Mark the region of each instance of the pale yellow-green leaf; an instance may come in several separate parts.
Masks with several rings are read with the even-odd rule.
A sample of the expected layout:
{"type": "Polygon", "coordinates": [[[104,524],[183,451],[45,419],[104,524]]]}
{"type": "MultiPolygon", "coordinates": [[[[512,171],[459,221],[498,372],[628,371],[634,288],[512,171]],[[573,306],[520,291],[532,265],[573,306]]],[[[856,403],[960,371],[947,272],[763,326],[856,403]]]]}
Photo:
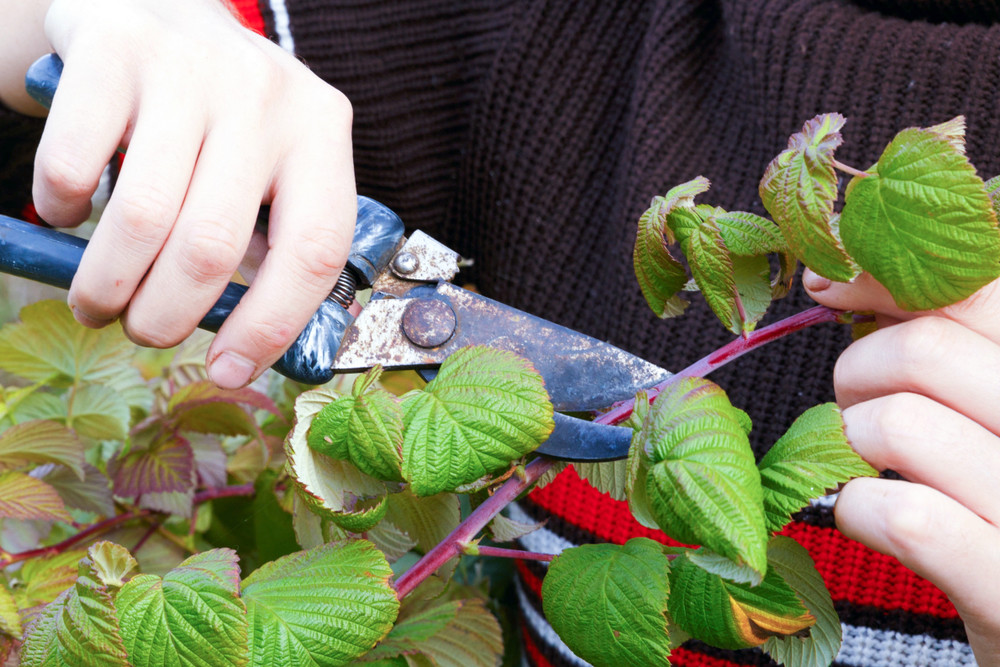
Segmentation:
{"type": "Polygon", "coordinates": [[[0,475],[0,517],[24,520],[59,520],[68,522],[72,520],[61,498],[52,486],[21,472],[11,471],[0,475]]]}
{"type": "Polygon", "coordinates": [[[84,446],[73,432],[65,426],[56,422],[44,421],[30,421],[15,425],[0,434],[0,471],[20,467],[28,463],[55,463],[65,465],[75,473],[78,478],[83,478],[84,446]]]}

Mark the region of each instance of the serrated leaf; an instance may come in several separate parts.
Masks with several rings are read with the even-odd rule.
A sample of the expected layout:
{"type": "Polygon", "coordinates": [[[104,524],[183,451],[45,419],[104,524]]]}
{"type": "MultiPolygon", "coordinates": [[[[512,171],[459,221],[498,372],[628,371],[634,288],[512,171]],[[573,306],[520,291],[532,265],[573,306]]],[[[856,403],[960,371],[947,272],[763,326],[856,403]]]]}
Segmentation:
{"type": "Polygon", "coordinates": [[[145,574],[137,575],[123,586],[116,597],[122,637],[133,667],[214,666],[240,666],[248,663],[248,627],[245,607],[239,595],[239,570],[235,552],[228,549],[214,549],[191,556],[163,577],[145,574]]]}
{"type": "Polygon", "coordinates": [[[846,248],[861,266],[888,289],[899,306],[907,310],[933,309],[961,301],[1000,275],[1000,232],[997,227],[997,218],[983,183],[966,157],[946,139],[929,130],[911,128],[898,133],[868,176],[853,178],[840,219],[841,231],[846,248]]]}
{"type": "Polygon", "coordinates": [[[511,542],[519,539],[539,529],[545,525],[546,519],[535,523],[524,523],[513,520],[501,514],[497,514],[489,524],[490,535],[495,542],[511,542]]]}
{"type": "Polygon", "coordinates": [[[181,388],[171,396],[167,408],[168,415],[178,430],[221,435],[258,435],[260,431],[251,409],[265,410],[279,417],[280,413],[272,400],[265,395],[248,387],[237,389],[221,389],[208,380],[189,384],[181,388]]]}
{"type": "Polygon", "coordinates": [[[388,506],[388,499],[387,494],[379,498],[360,501],[351,507],[336,513],[330,514],[328,518],[339,527],[352,533],[361,534],[373,528],[384,519],[388,506]]]}
{"type": "Polygon", "coordinates": [[[802,414],[772,447],[759,464],[768,532],[778,531],[786,525],[793,514],[806,506],[811,499],[819,497],[852,478],[862,476],[877,476],[878,472],[863,460],[850,445],[846,436],[840,409],[833,402],[812,407],[802,414]]]}
{"type": "Polygon", "coordinates": [[[772,221],[752,213],[741,211],[727,211],[718,207],[709,207],[712,211],[711,216],[719,230],[725,244],[731,254],[743,256],[762,255],[787,251],[787,245],[779,227],[772,221]]]}
{"type": "Polygon", "coordinates": [[[405,489],[400,493],[391,494],[388,499],[387,520],[406,532],[416,543],[418,548],[424,553],[440,543],[456,528],[461,520],[460,502],[456,495],[447,493],[424,497],[419,497],[405,489]]]}
{"type": "Polygon", "coordinates": [[[574,462],[573,466],[580,477],[586,480],[592,487],[616,500],[625,500],[628,467],[626,458],[612,461],[602,462],[574,462]]]}
{"type": "Polygon", "coordinates": [[[64,398],[55,394],[42,391],[32,391],[12,402],[14,406],[10,410],[10,414],[14,423],[21,423],[36,420],[47,420],[65,423],[67,408],[64,398]]]}
{"type": "Polygon", "coordinates": [[[55,463],[64,465],[75,473],[78,478],[83,478],[84,452],[84,445],[73,432],[64,425],[51,421],[28,421],[11,427],[0,434],[0,470],[23,466],[27,463],[55,463]]]}
{"type": "Polygon", "coordinates": [[[841,129],[846,121],[839,113],[821,114],[806,122],[801,132],[791,135],[787,148],[769,164],[760,183],[759,193],[764,206],[780,228],[792,252],[816,273],[833,280],[847,282],[859,273],[830,222],[837,193],[838,179],[833,166],[835,149],[842,143],[841,129]]]}
{"type": "Polygon", "coordinates": [[[193,490],[195,478],[194,456],[190,445],[187,440],[174,431],[154,427],[154,430],[147,434],[148,443],[140,447],[133,445],[132,451],[114,462],[113,482],[115,495],[130,498],[152,493],[187,492],[193,490]]]}
{"type": "Polygon", "coordinates": [[[504,350],[475,346],[456,351],[442,365],[436,377],[422,391],[411,394],[404,404],[404,445],[403,474],[416,495],[427,496],[451,490],[507,468],[510,462],[531,452],[545,440],[554,427],[553,410],[541,377],[526,360],[504,350]]]}
{"type": "Polygon", "coordinates": [[[381,367],[376,367],[368,374],[359,376],[354,383],[353,395],[340,398],[324,407],[314,419],[309,431],[308,441],[311,448],[328,456],[349,461],[365,473],[379,479],[390,481],[402,481],[403,412],[399,401],[385,390],[371,387],[381,373],[381,367]]]}
{"type": "Polygon", "coordinates": [[[12,594],[2,582],[0,582],[0,634],[5,634],[19,640],[22,638],[22,628],[17,604],[12,594]]]}
{"type": "Polygon", "coordinates": [[[112,588],[121,588],[129,574],[138,567],[138,563],[129,551],[124,547],[109,541],[100,541],[89,547],[88,554],[92,561],[95,576],[104,586],[112,588]]]}
{"type": "Polygon", "coordinates": [[[806,636],[769,637],[762,647],[765,652],[786,667],[825,667],[830,665],[839,652],[842,640],[842,628],[830,595],[808,552],[791,538],[777,536],[771,539],[768,550],[769,567],[789,585],[816,620],[806,636]]]}
{"type": "Polygon", "coordinates": [[[984,185],[991,202],[995,215],[1000,216],[1000,176],[995,176],[987,181],[986,181],[984,185]]]}
{"type": "MultiPolygon", "coordinates": [[[[708,206],[700,206],[693,209],[679,209],[668,216],[668,223],[674,231],[689,262],[694,280],[713,311],[727,329],[736,334],[752,331],[770,304],[771,298],[770,267],[766,254],[744,256],[731,250],[723,236],[718,220],[728,215],[724,210],[708,206]]],[[[749,242],[732,234],[740,248],[749,249],[749,242]]],[[[768,247],[769,240],[760,241],[761,247],[768,247]]]]}
{"type": "Polygon", "coordinates": [[[198,485],[207,488],[215,488],[225,486],[227,482],[227,467],[228,457],[217,438],[208,435],[192,433],[185,435],[191,447],[198,480],[198,485]]]}
{"type": "Polygon", "coordinates": [[[223,403],[245,406],[252,409],[264,410],[280,418],[281,414],[273,400],[266,395],[249,387],[237,389],[221,389],[208,380],[204,380],[185,385],[172,394],[168,404],[168,412],[171,416],[180,417],[186,410],[199,406],[223,403]]]}
{"type": "Polygon", "coordinates": [[[61,498],[51,485],[21,472],[12,471],[0,474],[0,518],[9,518],[23,520],[57,520],[69,522],[72,520],[61,498]]]}
{"type": "Polygon", "coordinates": [[[102,385],[89,384],[70,389],[68,401],[68,422],[75,431],[85,437],[101,440],[124,440],[130,421],[130,408],[122,395],[113,389],[102,385]]]}
{"type": "MultiPolygon", "coordinates": [[[[643,441],[640,424],[632,439],[627,460],[626,496],[628,501],[629,509],[636,520],[643,526],[656,530],[660,528],[650,503],[650,499],[647,490],[647,482],[651,463],[647,446],[643,441]]],[[[640,393],[642,400],[642,415],[648,415],[648,401],[644,393],[640,393]]],[[[638,395],[636,405],[640,405],[638,395]]]]}
{"type": "Polygon", "coordinates": [[[404,655],[408,658],[422,658],[435,667],[495,667],[503,654],[502,633],[499,624],[480,599],[452,600],[445,598],[440,598],[425,606],[416,613],[400,616],[401,620],[381,643],[367,655],[359,665],[379,664],[378,661],[404,655]]]}
{"type": "Polygon", "coordinates": [[[743,583],[753,586],[759,585],[763,578],[760,573],[744,564],[739,564],[704,547],[686,552],[687,557],[691,562],[707,572],[736,583],[743,583]]]}
{"type": "Polygon", "coordinates": [[[394,524],[387,520],[383,520],[365,533],[365,538],[372,542],[385,556],[389,563],[394,563],[416,546],[416,540],[410,537],[408,533],[394,524]]]}
{"type": "Polygon", "coordinates": [[[287,556],[262,566],[243,581],[243,598],[246,603],[250,630],[250,664],[259,667],[274,665],[331,667],[343,665],[370,650],[390,629],[397,616],[399,603],[389,582],[392,572],[383,555],[368,542],[355,541],[330,544],[287,556]]]}
{"type": "Polygon", "coordinates": [[[553,628],[574,653],[596,666],[647,665],[669,665],[670,645],[665,614],[670,593],[669,578],[670,564],[660,544],[645,538],[633,538],[622,546],[608,544],[586,545],[565,550],[551,562],[542,587],[543,611],[553,628]]]}
{"type": "Polygon", "coordinates": [[[48,299],[27,306],[20,311],[21,322],[5,325],[0,331],[0,356],[6,371],[36,382],[43,381],[59,388],[82,382],[104,385],[123,395],[129,405],[147,410],[151,404],[151,395],[137,370],[130,363],[136,349],[124,336],[118,327],[107,327],[99,330],[89,329],[77,323],[65,303],[48,299]]]}
{"type": "MultiPolygon", "coordinates": [[[[278,480],[278,474],[272,471],[265,471],[254,483],[255,492],[251,507],[256,544],[261,562],[267,562],[299,550],[291,515],[284,510],[275,491],[275,486],[278,480]]],[[[297,494],[301,492],[291,491],[297,494]]]]}
{"type": "Polygon", "coordinates": [[[161,492],[149,492],[142,494],[138,501],[138,507],[190,519],[194,511],[193,503],[194,489],[191,488],[185,491],[161,492]]]}
{"type": "Polygon", "coordinates": [[[633,252],[633,264],[636,277],[646,301],[659,318],[674,317],[681,314],[689,303],[677,295],[687,281],[687,273],[683,265],[674,258],[666,244],[673,241],[666,223],[666,217],[676,206],[692,206],[693,197],[709,189],[709,181],[702,176],[669,190],[665,197],[654,197],[650,206],[639,219],[636,240],[633,252]]]}
{"type": "Polygon", "coordinates": [[[26,560],[11,581],[12,589],[18,608],[25,609],[52,602],[75,583],[78,575],[79,563],[87,554],[82,550],[70,550],[64,553],[42,558],[34,558],[26,560]]]}
{"type": "Polygon", "coordinates": [[[47,605],[28,629],[21,655],[21,667],[51,667],[65,665],[85,665],[89,667],[130,667],[118,624],[118,619],[112,597],[97,576],[92,560],[88,556],[80,561],[76,583],[47,605]]]}
{"type": "Polygon", "coordinates": [[[691,636],[718,648],[735,649],[759,646],[772,636],[797,634],[816,622],[791,588],[777,573],[769,569],[761,584],[753,587],[728,581],[697,566],[685,555],[674,560],[671,565],[669,611],[674,623],[691,636]]]}
{"type": "Polygon", "coordinates": [[[964,154],[965,152],[965,134],[966,128],[965,117],[961,115],[941,123],[925,129],[940,135],[949,141],[955,149],[964,154]]]}
{"type": "Polygon", "coordinates": [[[651,408],[639,437],[650,464],[646,484],[649,506],[661,528],[680,542],[703,545],[735,562],[745,564],[761,573],[765,572],[767,535],[764,529],[763,495],[760,478],[741,418],[733,409],[721,387],[701,378],[683,378],[661,393],[651,408]]]}
{"type": "Polygon", "coordinates": [[[295,422],[286,439],[284,445],[290,473],[301,491],[303,499],[317,512],[325,516],[342,511],[360,498],[380,497],[386,493],[386,487],[384,483],[358,470],[353,464],[318,454],[307,445],[307,435],[313,418],[326,405],[340,396],[325,388],[302,393],[295,402],[295,422]]]}

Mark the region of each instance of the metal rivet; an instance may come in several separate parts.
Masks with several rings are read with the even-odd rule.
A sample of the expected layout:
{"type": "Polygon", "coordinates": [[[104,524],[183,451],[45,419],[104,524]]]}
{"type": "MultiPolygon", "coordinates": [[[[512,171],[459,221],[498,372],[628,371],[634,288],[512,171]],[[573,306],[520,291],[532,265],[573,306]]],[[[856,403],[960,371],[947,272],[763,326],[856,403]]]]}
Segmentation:
{"type": "Polygon", "coordinates": [[[417,257],[413,254],[409,252],[401,252],[393,259],[393,268],[395,272],[404,275],[412,274],[418,268],[419,264],[417,257]]]}
{"type": "Polygon", "coordinates": [[[457,324],[457,317],[450,305],[438,299],[426,298],[413,300],[405,309],[402,319],[402,326],[404,334],[415,345],[425,348],[437,347],[447,342],[454,334],[457,324]]]}

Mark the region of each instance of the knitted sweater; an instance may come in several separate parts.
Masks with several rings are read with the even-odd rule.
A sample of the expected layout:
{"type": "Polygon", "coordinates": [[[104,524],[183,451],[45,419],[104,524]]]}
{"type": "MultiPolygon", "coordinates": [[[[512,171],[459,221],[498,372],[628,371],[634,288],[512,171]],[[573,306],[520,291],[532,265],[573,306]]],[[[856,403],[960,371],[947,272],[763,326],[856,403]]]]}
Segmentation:
{"type": "MultiPolygon", "coordinates": [[[[359,190],[392,206],[410,226],[423,228],[476,262],[466,278],[490,296],[614,343],[667,368],[680,369],[731,339],[698,298],[679,320],[659,321],[646,306],[630,268],[635,221],[652,196],[701,173],[714,183],[704,201],[763,214],[756,187],[765,166],[805,120],[821,112],[838,111],[848,118],[838,159],[863,167],[873,162],[896,130],[967,116],[969,156],[986,177],[1000,172],[1000,113],[1000,4],[989,0],[686,0],[544,2],[540,0],[234,0],[250,26],[274,38],[349,96],[355,108],[355,158],[359,190]]],[[[817,503],[786,529],[812,553],[844,624],[845,640],[837,665],[973,665],[957,613],[941,592],[894,561],[843,537],[834,529],[829,503],[817,503]]],[[[829,324],[797,334],[740,360],[712,376],[754,420],[752,440],[759,457],[807,407],[832,399],[832,367],[850,337],[844,329],[829,324]]],[[[513,510],[520,518],[549,518],[545,528],[524,539],[526,547],[548,552],[587,541],[623,542],[636,535],[668,539],[633,522],[624,504],[596,491],[570,469],[513,510]]],[[[542,617],[539,593],[545,566],[522,565],[519,589],[528,662],[541,666],[583,664],[558,641],[542,617]]],[[[677,665],[772,664],[759,652],[728,653],[690,641],[673,656],[677,665]]],[[[799,288],[773,308],[768,321],[805,309],[811,303],[799,288]]],[[[13,146],[0,129],[0,151],[13,146]]]]}

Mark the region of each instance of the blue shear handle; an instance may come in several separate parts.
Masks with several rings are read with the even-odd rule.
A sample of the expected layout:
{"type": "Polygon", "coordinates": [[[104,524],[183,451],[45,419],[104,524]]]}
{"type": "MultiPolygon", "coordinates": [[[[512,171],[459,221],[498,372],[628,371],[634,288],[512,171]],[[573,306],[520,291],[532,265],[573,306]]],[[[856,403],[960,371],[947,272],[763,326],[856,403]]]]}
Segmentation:
{"type": "MultiPolygon", "coordinates": [[[[87,241],[59,232],[0,215],[0,271],[68,289],[82,257],[87,241]]],[[[292,379],[307,384],[322,384],[331,379],[333,362],[344,334],[354,319],[343,307],[328,299],[319,308],[295,342],[274,366],[275,370],[292,379]]],[[[393,211],[376,201],[358,196],[358,213],[348,263],[355,270],[363,286],[369,286],[389,262],[404,233],[403,222],[393,211]]],[[[62,60],[54,53],[39,58],[29,69],[26,78],[26,88],[31,96],[46,107],[51,105],[63,68],[62,60]]],[[[239,302],[247,287],[230,282],[222,295],[198,326],[216,332],[239,302]]]]}

